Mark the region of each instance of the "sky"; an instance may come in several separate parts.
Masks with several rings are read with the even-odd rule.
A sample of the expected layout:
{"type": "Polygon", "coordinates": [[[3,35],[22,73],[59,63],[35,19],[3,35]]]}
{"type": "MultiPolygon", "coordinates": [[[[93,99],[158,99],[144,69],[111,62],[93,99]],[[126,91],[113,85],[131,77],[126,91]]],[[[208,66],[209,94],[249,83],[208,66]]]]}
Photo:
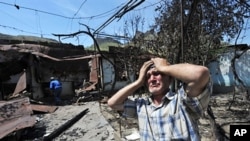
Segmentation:
{"type": "MultiPolygon", "coordinates": [[[[79,31],[87,31],[87,28],[81,24],[87,25],[91,29],[91,32],[98,30],[98,33],[113,35],[124,35],[124,31],[125,21],[133,18],[136,16],[141,16],[145,19],[145,23],[141,29],[145,31],[153,24],[154,18],[154,9],[159,3],[160,0],[146,0],[134,9],[128,12],[120,18],[115,18],[103,28],[99,28],[106,22],[126,4],[127,4],[129,0],[0,0],[0,33],[14,35],[29,35],[41,37],[50,38],[58,40],[58,38],[52,34],[70,34],[75,33],[79,31]]],[[[87,46],[93,44],[93,39],[88,35],[82,33],[79,37],[71,38],[61,38],[61,42],[70,43],[77,45],[82,45],[87,46]]],[[[134,2],[138,2],[141,0],[131,0],[134,2]]]]}
{"type": "MultiPolygon", "coordinates": [[[[109,23],[103,28],[99,28],[126,4],[130,1],[128,0],[0,0],[0,33],[12,35],[30,35],[58,40],[58,38],[52,34],[71,34],[80,31],[87,31],[87,28],[81,24],[87,25],[91,30],[91,32],[98,31],[98,33],[113,35],[119,35],[123,36],[124,34],[125,21],[129,21],[137,16],[141,16],[144,20],[144,24],[140,26],[139,30],[146,31],[154,22],[154,18],[156,14],[154,10],[161,0],[146,0],[134,9],[126,13],[120,18],[116,18],[109,23]]],[[[88,46],[94,43],[90,35],[83,34],[79,34],[79,36],[72,38],[61,38],[61,41],[65,43],[71,43],[77,45],[81,45],[88,46]]],[[[237,43],[242,43],[250,45],[250,29],[248,24],[248,31],[243,31],[238,40],[237,43]]],[[[138,2],[141,0],[130,0],[134,2],[138,2]]]]}

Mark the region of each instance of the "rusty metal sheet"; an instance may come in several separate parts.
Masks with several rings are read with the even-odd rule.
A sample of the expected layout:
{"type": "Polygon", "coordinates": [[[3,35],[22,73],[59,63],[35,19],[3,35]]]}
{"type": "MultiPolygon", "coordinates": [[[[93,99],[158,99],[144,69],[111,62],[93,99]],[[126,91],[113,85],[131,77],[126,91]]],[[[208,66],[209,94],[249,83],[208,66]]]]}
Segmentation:
{"type": "Polygon", "coordinates": [[[87,59],[91,58],[100,57],[100,54],[85,56],[73,58],[60,59],[52,57],[42,53],[38,52],[32,52],[33,55],[35,55],[45,58],[56,61],[67,61],[78,60],[87,59]]]}
{"type": "Polygon", "coordinates": [[[64,61],[77,60],[88,59],[98,57],[102,56],[99,54],[92,55],[77,57],[65,58],[61,59],[50,56],[45,53],[41,53],[40,50],[49,50],[49,47],[39,45],[27,44],[20,44],[16,45],[0,45],[0,51],[15,51],[21,53],[31,53],[31,54],[45,58],[56,61],[64,61]],[[40,49],[43,48],[45,49],[40,49]]]}
{"type": "Polygon", "coordinates": [[[17,94],[26,89],[26,71],[24,71],[22,75],[20,77],[18,81],[15,89],[13,95],[17,94]]]}
{"type": "Polygon", "coordinates": [[[34,113],[33,112],[30,105],[29,98],[28,97],[22,98],[21,98],[8,101],[0,101],[0,139],[4,137],[14,131],[20,130],[20,129],[28,127],[32,127],[36,122],[36,117],[30,115],[34,113]]]}
{"type": "Polygon", "coordinates": [[[31,104],[31,107],[33,111],[45,112],[46,113],[51,113],[55,112],[58,107],[57,106],[53,106],[43,105],[31,104]]]}
{"type": "Polygon", "coordinates": [[[1,126],[0,131],[0,139],[1,139],[9,134],[13,132],[27,127],[31,127],[35,125],[36,121],[36,116],[24,115],[26,116],[24,116],[10,120],[2,122],[0,126],[1,126]]]}
{"type": "Polygon", "coordinates": [[[23,97],[25,98],[20,98],[7,101],[1,101],[0,104],[0,123],[6,120],[8,120],[12,119],[26,115],[31,115],[33,113],[32,110],[30,106],[30,102],[28,97],[23,97]]]}
{"type": "Polygon", "coordinates": [[[90,64],[91,62],[90,68],[91,66],[91,69],[89,81],[94,83],[98,82],[98,78],[99,64],[99,59],[97,55],[96,57],[92,58],[90,64]]]}

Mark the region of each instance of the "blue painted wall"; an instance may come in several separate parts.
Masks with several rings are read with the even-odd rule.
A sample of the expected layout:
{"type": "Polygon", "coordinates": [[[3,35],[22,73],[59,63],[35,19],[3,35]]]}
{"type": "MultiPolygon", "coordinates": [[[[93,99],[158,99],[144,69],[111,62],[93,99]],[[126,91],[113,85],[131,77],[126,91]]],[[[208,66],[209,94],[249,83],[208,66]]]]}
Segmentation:
{"type": "MultiPolygon", "coordinates": [[[[234,90],[234,86],[237,85],[239,86],[239,82],[235,79],[235,77],[233,73],[231,61],[234,57],[235,56],[235,51],[234,48],[232,48],[228,50],[228,52],[222,54],[218,57],[217,57],[215,61],[210,62],[207,67],[209,68],[210,72],[214,85],[214,93],[226,93],[231,92],[234,90]]],[[[236,72],[239,77],[247,88],[250,88],[250,48],[245,52],[241,51],[237,51],[236,53],[238,54],[242,54],[239,58],[235,60],[235,64],[236,72]]]]}

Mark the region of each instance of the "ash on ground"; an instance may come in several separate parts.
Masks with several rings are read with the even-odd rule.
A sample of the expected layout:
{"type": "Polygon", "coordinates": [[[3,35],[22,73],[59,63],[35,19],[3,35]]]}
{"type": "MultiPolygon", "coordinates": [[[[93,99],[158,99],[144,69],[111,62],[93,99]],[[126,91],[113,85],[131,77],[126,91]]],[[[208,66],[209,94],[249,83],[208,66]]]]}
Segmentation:
{"type": "MultiPolygon", "coordinates": [[[[10,136],[3,139],[3,141],[12,141],[16,139],[12,139],[18,136],[21,141],[41,141],[45,139],[45,137],[49,135],[59,128],[69,120],[88,107],[89,112],[87,113],[72,125],[57,136],[53,138],[53,141],[81,141],[85,140],[92,141],[128,141],[127,137],[133,134],[138,133],[138,128],[137,119],[126,119],[120,115],[123,115],[113,110],[104,102],[108,99],[103,102],[97,101],[83,102],[77,103],[67,103],[58,107],[56,111],[52,113],[36,113],[37,119],[37,123],[33,127],[25,129],[20,132],[15,132],[16,136],[10,136]]],[[[218,94],[211,97],[209,109],[211,109],[205,115],[205,117],[199,120],[199,124],[200,134],[202,138],[202,141],[229,141],[230,133],[230,125],[239,124],[245,124],[250,125],[250,102],[246,99],[245,99],[243,94],[236,94],[230,93],[228,94],[218,94]]],[[[136,138],[132,140],[140,141],[136,138]]]]}

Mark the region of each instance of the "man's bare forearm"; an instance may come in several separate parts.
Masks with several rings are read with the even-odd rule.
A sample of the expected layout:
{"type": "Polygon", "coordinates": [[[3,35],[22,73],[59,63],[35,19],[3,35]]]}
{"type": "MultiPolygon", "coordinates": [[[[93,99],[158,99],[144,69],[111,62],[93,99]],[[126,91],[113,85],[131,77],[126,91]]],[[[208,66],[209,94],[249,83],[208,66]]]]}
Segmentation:
{"type": "Polygon", "coordinates": [[[187,84],[187,87],[186,92],[192,96],[196,96],[201,93],[208,81],[210,76],[209,71],[206,67],[197,65],[189,64],[174,64],[176,65],[165,66],[161,68],[162,70],[162,72],[175,78],[182,81],[187,84]]]}
{"type": "Polygon", "coordinates": [[[176,64],[174,65],[166,66],[161,68],[162,71],[168,75],[172,76],[173,77],[183,81],[183,82],[187,83],[199,80],[204,76],[209,76],[208,69],[206,67],[197,65],[189,64],[176,64]]]}
{"type": "Polygon", "coordinates": [[[200,65],[196,65],[192,64],[184,63],[169,65],[165,59],[161,58],[154,58],[152,59],[151,59],[154,63],[158,71],[159,71],[165,74],[182,81],[187,84],[186,91],[188,95],[192,97],[197,96],[201,93],[209,80],[210,75],[209,72],[208,68],[205,67],[200,65]]]}
{"type": "Polygon", "coordinates": [[[131,95],[139,88],[140,88],[140,86],[138,82],[139,81],[135,81],[121,89],[108,100],[108,105],[112,108],[118,110],[122,110],[123,106],[120,106],[124,104],[123,103],[127,98],[127,97],[131,95]]]}
{"type": "Polygon", "coordinates": [[[138,79],[130,84],[121,89],[114,95],[108,100],[108,105],[112,108],[118,110],[122,110],[123,108],[123,102],[139,88],[145,83],[146,74],[147,70],[153,63],[152,61],[147,61],[146,63],[145,61],[140,70],[140,71],[138,79]]]}

